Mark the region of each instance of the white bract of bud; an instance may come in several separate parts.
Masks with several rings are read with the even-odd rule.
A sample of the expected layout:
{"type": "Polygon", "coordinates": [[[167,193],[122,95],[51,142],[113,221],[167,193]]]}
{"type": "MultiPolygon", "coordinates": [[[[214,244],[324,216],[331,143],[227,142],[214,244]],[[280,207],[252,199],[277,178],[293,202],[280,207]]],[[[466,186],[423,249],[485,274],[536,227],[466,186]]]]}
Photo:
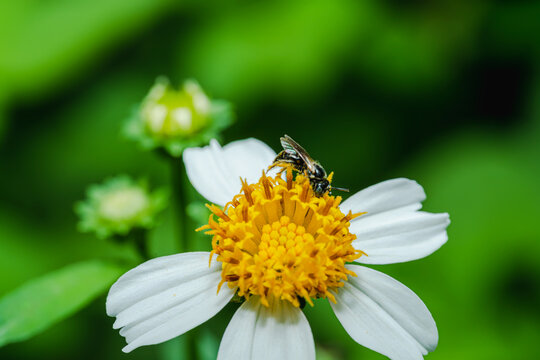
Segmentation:
{"type": "Polygon", "coordinates": [[[186,81],[180,90],[175,90],[164,80],[160,80],[153,87],[144,101],[141,112],[142,117],[148,132],[157,137],[164,138],[186,137],[201,130],[208,124],[211,105],[210,101],[199,85],[193,81],[186,81]]]}

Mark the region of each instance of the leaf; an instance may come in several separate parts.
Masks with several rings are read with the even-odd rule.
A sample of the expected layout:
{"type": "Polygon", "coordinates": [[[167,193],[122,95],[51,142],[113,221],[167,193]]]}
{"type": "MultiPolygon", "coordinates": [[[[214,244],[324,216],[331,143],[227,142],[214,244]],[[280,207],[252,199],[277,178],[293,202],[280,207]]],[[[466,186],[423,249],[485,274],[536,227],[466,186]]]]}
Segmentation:
{"type": "Polygon", "coordinates": [[[0,346],[13,342],[25,340],[43,331],[54,324],[79,310],[106,290],[118,277],[125,270],[120,267],[109,263],[96,260],[91,260],[70,265],[61,269],[29,281],[0,299],[0,346]]]}

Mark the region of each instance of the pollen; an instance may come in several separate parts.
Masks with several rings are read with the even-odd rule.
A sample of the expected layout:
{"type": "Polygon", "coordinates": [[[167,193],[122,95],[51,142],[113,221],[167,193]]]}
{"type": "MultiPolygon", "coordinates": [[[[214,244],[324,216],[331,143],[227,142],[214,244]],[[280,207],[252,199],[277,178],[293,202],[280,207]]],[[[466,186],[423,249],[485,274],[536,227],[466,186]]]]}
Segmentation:
{"type": "Polygon", "coordinates": [[[288,167],[286,181],[279,176],[269,177],[264,172],[257,183],[249,184],[243,180],[241,192],[237,195],[222,209],[214,205],[208,206],[212,213],[208,224],[198,229],[212,236],[212,254],[217,254],[217,261],[222,262],[222,278],[218,289],[225,283],[231,288],[237,288],[237,294],[244,297],[259,296],[263,305],[269,306],[269,298],[275,298],[290,302],[298,308],[303,300],[313,306],[313,298],[328,298],[335,303],[334,292],[347,281],[348,276],[357,276],[345,267],[346,263],[354,261],[365,254],[353,248],[351,243],[357,237],[349,232],[350,221],[364,213],[344,214],[339,208],[341,197],[335,197],[327,193],[320,197],[315,196],[307,178],[299,173],[293,180],[292,170],[288,167]]]}

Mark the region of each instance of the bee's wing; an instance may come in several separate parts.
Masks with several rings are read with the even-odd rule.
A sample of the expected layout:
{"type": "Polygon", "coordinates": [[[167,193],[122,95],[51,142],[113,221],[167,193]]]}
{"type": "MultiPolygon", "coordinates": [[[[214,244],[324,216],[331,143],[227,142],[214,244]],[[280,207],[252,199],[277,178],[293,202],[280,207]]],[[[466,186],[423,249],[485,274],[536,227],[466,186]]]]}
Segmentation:
{"type": "Polygon", "coordinates": [[[301,150],[301,146],[298,144],[291,138],[287,135],[284,135],[284,136],[280,138],[280,141],[282,146],[285,151],[286,152],[293,155],[296,155],[298,151],[297,150],[299,147],[301,150]]]}
{"type": "Polygon", "coordinates": [[[305,163],[307,167],[310,172],[314,172],[315,170],[314,164],[316,163],[310,156],[304,148],[295,141],[288,135],[284,135],[284,136],[280,138],[281,143],[283,148],[287,153],[294,154],[298,155],[305,163]]]}

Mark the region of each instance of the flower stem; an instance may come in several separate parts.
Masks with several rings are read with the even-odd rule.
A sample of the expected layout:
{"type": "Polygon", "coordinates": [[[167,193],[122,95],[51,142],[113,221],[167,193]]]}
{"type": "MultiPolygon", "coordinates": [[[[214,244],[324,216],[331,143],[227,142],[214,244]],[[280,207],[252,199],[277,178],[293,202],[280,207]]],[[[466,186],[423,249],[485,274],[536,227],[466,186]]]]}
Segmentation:
{"type": "Polygon", "coordinates": [[[173,193],[173,203],[175,214],[176,214],[175,218],[177,225],[180,251],[183,252],[189,251],[189,235],[188,231],[189,227],[187,213],[186,214],[187,200],[185,172],[183,161],[176,158],[171,158],[171,169],[173,193]]]}
{"type": "MultiPolygon", "coordinates": [[[[190,228],[189,219],[187,215],[187,203],[188,205],[185,167],[181,159],[173,158],[171,156],[171,168],[174,210],[176,215],[175,218],[179,236],[179,247],[181,252],[186,252],[192,250],[190,244],[190,228]]],[[[183,358],[196,360],[198,357],[196,351],[196,340],[192,330],[183,335],[185,344],[183,351],[187,356],[183,358]]]]}
{"type": "Polygon", "coordinates": [[[137,250],[139,254],[145,261],[150,259],[150,255],[148,249],[147,229],[135,229],[132,231],[133,237],[133,241],[137,250]]]}

